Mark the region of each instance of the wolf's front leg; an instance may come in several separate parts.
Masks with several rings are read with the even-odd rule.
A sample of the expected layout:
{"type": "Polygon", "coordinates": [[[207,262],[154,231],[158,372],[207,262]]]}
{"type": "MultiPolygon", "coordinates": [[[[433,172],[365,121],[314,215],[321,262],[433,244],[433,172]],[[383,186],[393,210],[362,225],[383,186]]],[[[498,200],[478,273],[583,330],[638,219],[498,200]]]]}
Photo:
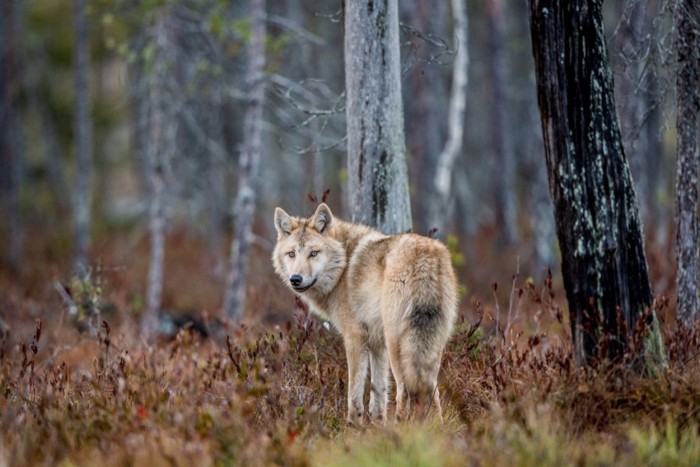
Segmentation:
{"type": "Polygon", "coordinates": [[[380,349],[375,349],[370,352],[371,388],[369,406],[370,415],[372,420],[382,422],[386,421],[387,411],[388,385],[388,373],[389,363],[386,348],[382,346],[380,349]]]}
{"type": "Polygon", "coordinates": [[[347,420],[349,424],[361,425],[363,421],[364,406],[363,401],[364,387],[368,366],[368,355],[365,343],[361,336],[355,335],[345,335],[344,339],[348,368],[348,409],[347,420]]]}

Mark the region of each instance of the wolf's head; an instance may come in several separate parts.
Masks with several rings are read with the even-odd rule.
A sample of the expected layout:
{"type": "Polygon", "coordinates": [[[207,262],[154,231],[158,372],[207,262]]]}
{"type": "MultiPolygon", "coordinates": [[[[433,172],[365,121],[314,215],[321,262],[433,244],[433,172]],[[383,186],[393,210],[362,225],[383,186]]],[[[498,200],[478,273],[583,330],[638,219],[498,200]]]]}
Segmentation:
{"type": "Polygon", "coordinates": [[[308,218],[292,217],[279,207],[275,209],[274,221],[278,234],[278,239],[272,258],[275,271],[288,286],[299,294],[309,291],[313,295],[327,295],[337,283],[346,265],[346,252],[341,242],[335,238],[336,228],[331,210],[326,204],[320,204],[312,217],[308,218]]]}

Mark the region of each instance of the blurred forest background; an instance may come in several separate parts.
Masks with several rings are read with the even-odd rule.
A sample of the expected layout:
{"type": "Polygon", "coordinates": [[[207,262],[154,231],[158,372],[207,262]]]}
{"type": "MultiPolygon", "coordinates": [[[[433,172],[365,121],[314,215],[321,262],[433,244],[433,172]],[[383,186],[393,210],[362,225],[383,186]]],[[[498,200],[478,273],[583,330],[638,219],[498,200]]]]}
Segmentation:
{"type": "MultiPolygon", "coordinates": [[[[235,216],[234,201],[238,188],[251,28],[249,3],[214,0],[89,0],[4,0],[2,6],[2,156],[0,163],[2,202],[0,296],[0,315],[9,324],[17,316],[53,316],[70,305],[77,289],[71,278],[89,279],[91,289],[108,290],[110,304],[98,305],[123,317],[138,317],[149,304],[176,314],[204,312],[221,317],[235,216]],[[162,244],[153,243],[154,232],[162,232],[162,244]]],[[[492,296],[494,281],[509,283],[514,272],[539,283],[551,267],[559,284],[557,249],[538,109],[526,2],[518,0],[468,1],[467,84],[463,142],[454,165],[445,226],[434,234],[451,244],[466,292],[465,308],[481,296],[492,296]]],[[[288,315],[295,301],[273,278],[269,259],[274,239],[272,212],[276,205],[298,215],[308,215],[324,195],[336,214],[349,220],[345,126],[342,5],[305,0],[267,2],[265,94],[259,167],[254,183],[257,196],[244,316],[256,320],[288,315]]],[[[673,238],[675,135],[672,12],[665,2],[630,0],[605,2],[606,29],[624,143],[640,203],[654,294],[672,298],[675,285],[673,238]]],[[[402,79],[413,230],[426,235],[434,226],[436,161],[447,141],[450,95],[456,53],[454,14],[449,3],[402,0],[399,5],[402,79]]]]}
{"type": "MultiPolygon", "coordinates": [[[[697,164],[699,10],[696,0],[533,0],[338,2],[305,0],[127,0],[0,0],[0,465],[700,465],[700,328],[697,324],[697,164]],[[460,316],[442,360],[440,388],[446,423],[408,421],[365,431],[345,428],[347,378],[341,336],[309,315],[273,273],[270,258],[275,240],[273,212],[277,205],[294,215],[309,216],[323,199],[341,219],[358,218],[352,166],[355,118],[345,118],[358,94],[351,95],[345,39],[357,33],[342,14],[358,4],[368,10],[398,3],[400,59],[407,167],[413,231],[442,238],[452,254],[461,286],[460,316]],[[635,205],[610,106],[606,61],[599,32],[600,4],[615,89],[615,106],[642,221],[646,259],[641,252],[635,205]],[[553,114],[579,113],[543,136],[538,97],[553,114]],[[676,275],[690,304],[685,327],[676,322],[676,275]],[[684,200],[685,223],[676,246],[676,202],[684,200]],[[548,177],[553,180],[561,245],[557,241],[548,177]],[[664,355],[660,360],[640,360],[649,349],[664,355]],[[613,304],[593,314],[596,297],[613,304]],[[647,263],[653,296],[646,287],[647,263]],[[561,153],[550,149],[565,140],[561,153]]],[[[383,197],[385,207],[406,202],[383,197]]]]}

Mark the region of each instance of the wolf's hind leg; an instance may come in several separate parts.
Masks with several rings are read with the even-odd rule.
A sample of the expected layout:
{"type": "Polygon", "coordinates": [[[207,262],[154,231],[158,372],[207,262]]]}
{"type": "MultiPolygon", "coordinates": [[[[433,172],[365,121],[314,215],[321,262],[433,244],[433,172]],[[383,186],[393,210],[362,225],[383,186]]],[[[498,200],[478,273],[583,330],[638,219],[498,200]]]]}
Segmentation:
{"type": "Polygon", "coordinates": [[[433,408],[440,422],[444,422],[442,414],[442,410],[440,398],[440,394],[439,389],[436,382],[434,389],[432,398],[433,408]]]}
{"type": "Polygon", "coordinates": [[[432,390],[426,388],[426,390],[411,393],[410,398],[416,401],[415,408],[415,414],[416,418],[422,420],[427,418],[432,415],[436,416],[440,422],[444,421],[442,414],[442,410],[439,391],[437,384],[432,387],[432,390]]]}
{"type": "Polygon", "coordinates": [[[370,352],[371,388],[369,404],[369,409],[372,420],[383,422],[386,420],[387,413],[388,381],[388,373],[389,365],[386,348],[381,347],[370,352]]]}
{"type": "Polygon", "coordinates": [[[430,412],[434,413],[440,421],[443,421],[440,394],[438,386],[438,376],[441,358],[437,357],[434,361],[430,363],[430,369],[423,374],[424,378],[423,383],[424,390],[422,391],[423,395],[421,399],[424,404],[425,414],[426,415],[430,412]]]}
{"type": "Polygon", "coordinates": [[[385,336],[390,365],[396,386],[396,398],[395,417],[396,421],[402,420],[406,414],[406,409],[405,405],[406,401],[406,390],[403,372],[401,364],[399,344],[398,338],[387,332],[385,336]]]}

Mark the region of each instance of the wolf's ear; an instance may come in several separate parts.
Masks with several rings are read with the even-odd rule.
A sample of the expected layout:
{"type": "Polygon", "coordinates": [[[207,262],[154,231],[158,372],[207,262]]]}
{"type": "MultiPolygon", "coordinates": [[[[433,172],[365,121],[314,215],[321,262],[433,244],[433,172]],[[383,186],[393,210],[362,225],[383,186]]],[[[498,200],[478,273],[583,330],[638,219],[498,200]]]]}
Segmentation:
{"type": "Polygon", "coordinates": [[[321,203],[318,207],[313,217],[313,225],[316,230],[320,233],[327,234],[327,229],[332,225],[333,215],[329,207],[325,203],[321,203]]]}
{"type": "Polygon", "coordinates": [[[281,208],[277,207],[275,210],[274,220],[275,226],[277,230],[279,235],[290,235],[293,225],[292,218],[281,208]]]}

